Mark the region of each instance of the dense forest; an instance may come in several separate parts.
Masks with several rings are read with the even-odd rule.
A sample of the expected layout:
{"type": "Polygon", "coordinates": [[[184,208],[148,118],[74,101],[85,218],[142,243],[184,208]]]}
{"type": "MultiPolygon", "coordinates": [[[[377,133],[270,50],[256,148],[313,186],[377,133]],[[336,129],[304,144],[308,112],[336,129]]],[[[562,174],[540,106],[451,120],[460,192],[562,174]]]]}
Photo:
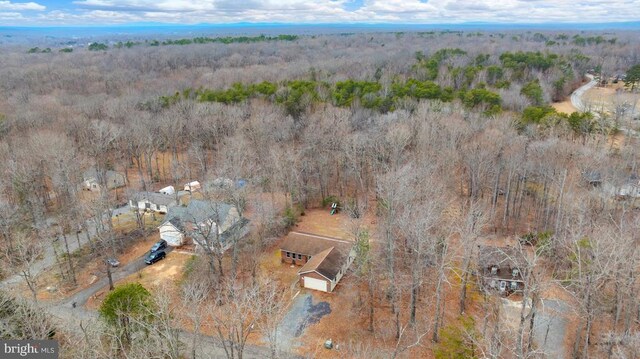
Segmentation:
{"type": "Polygon", "coordinates": [[[590,73],[606,83],[628,73],[624,93],[638,93],[633,70],[640,64],[640,40],[635,32],[598,33],[514,31],[500,32],[435,31],[421,32],[166,39],[92,44],[86,47],[14,48],[0,56],[0,231],[3,279],[19,274],[20,281],[2,284],[22,289],[0,294],[3,338],[54,337],[61,342],[62,358],[210,357],[195,350],[206,341],[197,334],[209,319],[214,339],[225,357],[350,357],[521,358],[556,357],[546,347],[547,337],[563,337],[562,358],[632,358],[640,356],[639,244],[640,212],[640,152],[637,104],[619,103],[620,111],[561,112],[551,104],[568,100],[590,73]],[[232,250],[192,257],[179,284],[179,310],[171,300],[134,284],[117,288],[102,304],[98,321],[63,322],[69,308],[38,312],[41,306],[56,307],[38,294],[45,284],[32,267],[56,238],[63,237],[52,267],[56,287],[78,290],[83,266],[94,259],[123,253],[157,228],[145,226],[140,217],[136,229],[125,234],[113,227],[111,216],[136,191],[150,191],[196,179],[204,183],[218,178],[241,179],[249,185],[204,195],[233,204],[254,223],[248,238],[233,244],[232,250]],[[347,216],[357,255],[341,292],[352,291],[355,297],[344,305],[351,309],[352,335],[338,338],[340,352],[302,354],[278,345],[273,334],[290,295],[266,275],[258,259],[311,210],[336,202],[347,216]],[[505,299],[477,288],[478,246],[508,243],[527,259],[523,268],[525,288],[517,297],[516,317],[505,316],[505,299]],[[545,314],[547,300],[562,301],[570,308],[563,332],[543,335],[545,344],[534,338],[534,323],[545,314]],[[102,181],[109,170],[124,173],[127,187],[88,198],[78,187],[88,169],[94,169],[102,181]],[[116,295],[128,290],[138,305],[119,309],[116,295]],[[82,247],[76,229],[87,232],[88,245],[82,247]],[[248,340],[255,333],[260,333],[262,344],[248,340]],[[178,320],[176,310],[190,318],[178,320]],[[78,251],[68,248],[77,239],[78,251]],[[179,321],[191,329],[182,332],[179,321]]]}

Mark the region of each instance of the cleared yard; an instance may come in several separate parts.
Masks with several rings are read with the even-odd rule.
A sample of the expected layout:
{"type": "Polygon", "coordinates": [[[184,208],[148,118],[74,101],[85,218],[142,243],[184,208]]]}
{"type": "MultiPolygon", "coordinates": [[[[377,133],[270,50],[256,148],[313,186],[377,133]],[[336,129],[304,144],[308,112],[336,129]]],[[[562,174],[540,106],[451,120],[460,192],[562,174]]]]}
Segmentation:
{"type": "Polygon", "coordinates": [[[332,215],[330,213],[330,209],[313,209],[309,210],[306,210],[304,215],[300,217],[300,221],[291,229],[300,232],[304,232],[342,239],[353,239],[353,235],[349,231],[350,218],[346,213],[342,212],[332,215]]]}
{"type": "Polygon", "coordinates": [[[142,270],[127,277],[115,285],[133,282],[139,282],[146,288],[151,290],[160,286],[169,284],[176,285],[183,275],[186,263],[191,259],[192,255],[175,252],[171,252],[167,254],[166,258],[146,267],[142,270]]]}
{"type": "MultiPolygon", "coordinates": [[[[160,261],[148,266],[136,273],[134,273],[115,283],[116,286],[128,283],[137,282],[141,284],[151,292],[161,290],[170,293],[171,297],[177,292],[179,282],[182,278],[186,264],[191,259],[192,255],[180,253],[174,251],[167,254],[166,258],[160,261]]],[[[90,309],[98,309],[109,289],[105,288],[90,298],[85,306],[90,309]]]]}
{"type": "Polygon", "coordinates": [[[570,100],[568,100],[561,102],[553,103],[552,106],[554,108],[559,112],[569,114],[578,111],[573,105],[570,100]]]}
{"type": "Polygon", "coordinates": [[[595,87],[586,91],[582,99],[587,108],[591,108],[597,111],[614,112],[616,107],[625,104],[627,104],[632,107],[635,103],[635,109],[636,113],[640,112],[640,94],[634,94],[629,92],[624,89],[624,85],[621,83],[610,85],[606,87],[595,87]]]}
{"type": "MultiPolygon", "coordinates": [[[[138,227],[135,213],[132,211],[128,211],[117,215],[112,218],[112,223],[114,230],[119,231],[123,233],[128,233],[137,229],[138,227]]],[[[162,214],[150,212],[143,214],[143,222],[146,229],[153,229],[159,226],[163,221],[165,216],[162,214]]]]}

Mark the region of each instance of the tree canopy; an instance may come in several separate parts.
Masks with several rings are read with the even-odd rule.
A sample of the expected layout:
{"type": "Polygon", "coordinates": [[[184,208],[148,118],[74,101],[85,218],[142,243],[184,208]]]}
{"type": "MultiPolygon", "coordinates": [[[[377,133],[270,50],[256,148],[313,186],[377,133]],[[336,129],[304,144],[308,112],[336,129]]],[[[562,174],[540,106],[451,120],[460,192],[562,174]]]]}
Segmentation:
{"type": "Polygon", "coordinates": [[[637,64],[633,66],[627,71],[626,76],[625,82],[627,87],[630,87],[631,91],[635,90],[635,88],[638,82],[640,82],[640,64],[637,64]]]}

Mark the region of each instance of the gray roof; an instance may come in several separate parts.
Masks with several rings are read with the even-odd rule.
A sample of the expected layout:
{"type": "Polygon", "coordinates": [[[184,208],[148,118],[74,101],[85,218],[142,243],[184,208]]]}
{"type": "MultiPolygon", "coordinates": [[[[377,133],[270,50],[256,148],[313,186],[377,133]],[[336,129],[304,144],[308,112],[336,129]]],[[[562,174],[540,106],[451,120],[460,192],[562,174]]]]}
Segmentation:
{"type": "Polygon", "coordinates": [[[527,261],[522,252],[511,246],[502,247],[486,246],[479,246],[478,265],[483,268],[494,266],[501,268],[507,267],[512,268],[517,268],[523,271],[527,268],[527,261]]]}
{"type": "Polygon", "coordinates": [[[200,223],[210,219],[219,224],[224,223],[233,206],[225,203],[197,200],[191,200],[187,207],[179,206],[170,208],[164,220],[170,222],[179,229],[182,229],[182,222],[191,222],[200,223]]]}
{"type": "Polygon", "coordinates": [[[146,200],[152,203],[159,205],[171,205],[177,203],[176,199],[174,195],[168,195],[156,192],[139,192],[130,197],[132,200],[137,201],[146,200]]]}
{"type": "Polygon", "coordinates": [[[595,171],[591,170],[587,170],[582,173],[583,177],[587,182],[592,183],[598,183],[602,182],[602,176],[600,172],[595,171]]]}

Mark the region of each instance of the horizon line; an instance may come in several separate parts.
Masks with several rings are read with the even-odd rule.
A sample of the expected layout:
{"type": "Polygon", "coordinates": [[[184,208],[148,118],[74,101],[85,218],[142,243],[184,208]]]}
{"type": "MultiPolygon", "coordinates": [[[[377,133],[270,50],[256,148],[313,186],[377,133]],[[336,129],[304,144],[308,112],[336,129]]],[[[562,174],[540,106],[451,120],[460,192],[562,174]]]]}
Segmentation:
{"type": "Polygon", "coordinates": [[[299,23],[294,22],[245,22],[213,23],[195,23],[187,24],[183,23],[153,22],[140,22],[113,24],[61,24],[57,25],[43,24],[21,25],[8,25],[0,24],[0,29],[11,28],[15,29],[26,28],[80,28],[84,27],[91,28],[146,27],[240,27],[263,26],[285,26],[294,27],[298,26],[302,27],[311,26],[354,26],[377,27],[412,27],[421,26],[430,27],[481,26],[520,27],[535,27],[564,26],[568,27],[583,26],[636,26],[640,27],[640,21],[618,21],[596,22],[539,22],[517,23],[476,21],[466,22],[430,23],[408,23],[386,22],[306,22],[299,23]]]}

